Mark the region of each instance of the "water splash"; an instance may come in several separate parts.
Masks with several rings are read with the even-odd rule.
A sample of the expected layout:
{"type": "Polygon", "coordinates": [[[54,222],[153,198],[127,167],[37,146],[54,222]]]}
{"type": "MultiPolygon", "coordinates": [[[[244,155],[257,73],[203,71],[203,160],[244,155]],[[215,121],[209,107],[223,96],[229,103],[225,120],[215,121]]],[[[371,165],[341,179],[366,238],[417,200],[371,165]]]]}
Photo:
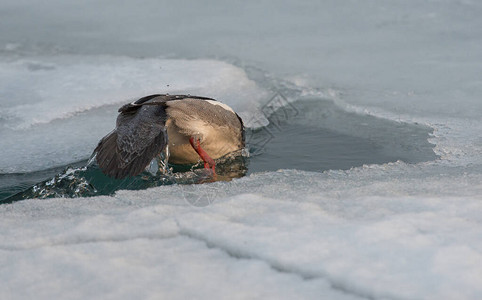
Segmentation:
{"type": "Polygon", "coordinates": [[[102,195],[112,195],[118,190],[139,190],[159,186],[177,184],[197,184],[218,181],[227,181],[244,176],[247,172],[245,151],[238,153],[241,155],[230,155],[216,160],[217,164],[216,169],[217,176],[213,177],[210,170],[203,169],[203,164],[199,163],[194,165],[175,165],[166,163],[168,156],[166,152],[156,157],[146,169],[140,174],[134,177],[129,177],[122,179],[116,179],[109,177],[102,173],[95,161],[95,155],[91,157],[86,165],[81,167],[68,167],[62,172],[49,179],[36,184],[24,191],[16,194],[2,201],[3,204],[17,201],[25,199],[38,198],[42,199],[49,198],[61,198],[88,197],[102,195]]]}

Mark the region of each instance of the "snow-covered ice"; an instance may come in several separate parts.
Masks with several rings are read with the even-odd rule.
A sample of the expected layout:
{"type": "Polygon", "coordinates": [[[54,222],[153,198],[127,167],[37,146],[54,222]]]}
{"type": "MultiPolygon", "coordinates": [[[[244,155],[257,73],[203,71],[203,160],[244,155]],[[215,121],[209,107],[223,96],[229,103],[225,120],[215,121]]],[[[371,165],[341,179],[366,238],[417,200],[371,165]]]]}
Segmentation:
{"type": "MultiPolygon", "coordinates": [[[[231,181],[189,186],[173,185],[138,191],[118,191],[115,195],[88,198],[28,200],[0,206],[0,299],[171,299],[212,298],[255,299],[480,299],[482,295],[482,85],[482,6],[479,1],[461,0],[334,1],[235,3],[160,4],[149,0],[118,5],[117,1],[71,3],[55,0],[39,3],[7,0],[0,7],[0,173],[32,172],[88,158],[98,139],[113,127],[117,107],[126,102],[148,93],[190,93],[218,98],[243,114],[244,119],[260,118],[259,109],[271,96],[273,87],[290,95],[290,100],[315,98],[334,102],[340,110],[379,117],[396,124],[404,121],[434,128],[430,140],[438,159],[408,165],[404,161],[322,172],[287,170],[254,173],[231,181]],[[210,205],[202,207],[193,206],[193,197],[208,198],[210,205]]],[[[371,132],[325,118],[317,125],[368,139],[371,132]]],[[[395,143],[388,126],[381,139],[395,143]]],[[[412,146],[405,141],[399,141],[404,148],[412,146]]]]}
{"type": "MultiPolygon", "coordinates": [[[[211,205],[203,208],[193,207],[183,197],[182,186],[166,186],[138,192],[122,191],[111,197],[67,199],[31,200],[0,207],[2,232],[0,248],[3,265],[1,275],[3,299],[13,295],[28,298],[40,295],[44,298],[79,298],[94,296],[105,298],[172,298],[291,298],[378,299],[446,299],[477,298],[482,291],[480,223],[482,212],[478,193],[482,191],[481,176],[467,176],[462,183],[458,177],[434,175],[424,179],[430,189],[413,193],[413,186],[418,184],[414,174],[401,178],[373,178],[375,172],[384,177],[381,169],[362,168],[356,173],[319,174],[292,170],[258,174],[228,183],[198,186],[197,191],[202,194],[212,189],[223,189],[211,205]],[[474,194],[464,192],[468,187],[474,190],[474,194]]],[[[399,168],[394,165],[385,168],[399,168]]]]}

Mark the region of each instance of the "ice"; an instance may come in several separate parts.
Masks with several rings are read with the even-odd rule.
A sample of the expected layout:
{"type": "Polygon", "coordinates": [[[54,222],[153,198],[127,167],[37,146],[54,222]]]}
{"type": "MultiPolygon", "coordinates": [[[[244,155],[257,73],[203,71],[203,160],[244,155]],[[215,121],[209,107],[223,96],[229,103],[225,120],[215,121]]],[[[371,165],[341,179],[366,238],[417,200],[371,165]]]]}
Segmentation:
{"type": "Polygon", "coordinates": [[[146,297],[188,298],[193,297],[226,297],[238,299],[264,297],[288,299],[301,295],[312,297],[323,295],[345,299],[359,299],[339,291],[331,291],[328,283],[321,279],[305,280],[296,274],[279,272],[263,261],[247,258],[239,258],[202,240],[190,237],[189,226],[179,225],[179,217],[203,212],[177,197],[179,191],[176,186],[163,195],[175,200],[159,200],[155,194],[142,193],[136,202],[123,199],[122,193],[118,199],[100,198],[82,199],[69,208],[47,200],[37,213],[29,207],[17,206],[14,212],[3,220],[5,225],[21,218],[25,227],[17,227],[14,231],[30,240],[14,239],[9,231],[5,236],[10,238],[1,245],[2,259],[20,262],[8,265],[2,281],[10,290],[1,289],[7,299],[14,295],[27,298],[33,296],[44,298],[54,297],[81,298],[87,296],[128,299],[134,295],[146,297]],[[29,267],[51,261],[50,267],[42,268],[42,273],[30,273],[29,267]],[[99,209],[106,209],[106,214],[90,215],[99,209]],[[189,275],[194,272],[204,275],[189,279],[189,275]],[[33,224],[45,234],[30,230],[33,224]],[[146,207],[147,196],[154,206],[146,207]],[[147,284],[154,288],[147,290],[142,287],[147,284]],[[91,266],[85,269],[86,258],[91,266]],[[20,259],[24,254],[28,256],[27,260],[20,259]],[[38,288],[44,289],[41,294],[37,293],[38,288]],[[44,282],[45,278],[53,278],[48,282],[44,282]],[[132,274],[125,278],[122,274],[132,274]],[[90,291],[84,291],[88,285],[90,291]],[[25,218],[27,213],[32,218],[25,218]]]}
{"type": "MultiPolygon", "coordinates": [[[[0,173],[38,170],[88,157],[98,139],[113,127],[117,106],[147,93],[191,93],[218,98],[250,119],[271,96],[271,88],[282,94],[292,92],[303,100],[317,98],[334,103],[338,112],[317,125],[368,139],[376,126],[377,138],[395,144],[403,135],[390,134],[401,122],[417,123],[434,129],[430,140],[439,158],[415,164],[396,162],[320,173],[295,170],[257,172],[233,181],[184,186],[163,186],[140,191],[119,191],[113,196],[67,199],[27,200],[0,206],[0,299],[85,299],[230,298],[307,299],[480,299],[482,295],[482,121],[482,41],[481,1],[461,0],[327,1],[226,3],[220,1],[161,3],[151,0],[120,4],[116,1],[71,3],[57,0],[42,2],[7,0],[0,9],[0,173]],[[382,117],[380,122],[358,127],[352,113],[382,117]]],[[[396,145],[414,146],[404,139],[396,145]]]]}
{"type": "Polygon", "coordinates": [[[195,61],[158,59],[134,59],[125,57],[99,56],[52,56],[33,59],[22,59],[11,61],[4,61],[1,66],[1,83],[2,95],[6,100],[2,102],[2,119],[8,120],[6,126],[13,129],[28,129],[36,125],[45,124],[57,119],[64,119],[88,110],[114,104],[118,105],[144,95],[159,93],[172,93],[201,94],[208,97],[227,98],[225,102],[235,107],[237,111],[246,113],[250,106],[256,106],[256,98],[261,98],[258,94],[262,92],[255,84],[247,78],[243,70],[219,61],[209,60],[199,60],[195,61]],[[29,89],[22,89],[26,85],[29,89]]]}
{"type": "Polygon", "coordinates": [[[463,184],[455,177],[442,178],[435,176],[424,179],[432,188],[423,195],[410,196],[415,180],[400,178],[373,179],[373,170],[364,167],[357,176],[324,174],[296,171],[262,173],[221,185],[200,185],[197,192],[206,196],[211,189],[226,189],[228,193],[218,193],[212,205],[202,208],[194,207],[183,197],[182,186],[166,186],[137,192],[121,191],[116,196],[73,199],[30,200],[0,207],[2,232],[2,284],[15,289],[2,291],[5,296],[29,297],[41,290],[43,298],[61,297],[78,298],[91,295],[129,299],[135,292],[147,297],[223,297],[232,292],[233,297],[317,298],[321,295],[336,299],[393,298],[409,299],[458,298],[476,298],[482,292],[480,227],[482,208],[479,195],[482,176],[469,178],[463,184]],[[432,196],[436,191],[464,196],[432,196]],[[31,272],[32,265],[42,269],[41,273],[31,272]],[[466,191],[467,186],[477,187],[471,192],[466,191]],[[304,192],[296,188],[304,182],[304,192]],[[340,186],[347,186],[346,190],[341,193],[340,186]],[[363,180],[367,180],[371,186],[367,187],[363,180]]]}

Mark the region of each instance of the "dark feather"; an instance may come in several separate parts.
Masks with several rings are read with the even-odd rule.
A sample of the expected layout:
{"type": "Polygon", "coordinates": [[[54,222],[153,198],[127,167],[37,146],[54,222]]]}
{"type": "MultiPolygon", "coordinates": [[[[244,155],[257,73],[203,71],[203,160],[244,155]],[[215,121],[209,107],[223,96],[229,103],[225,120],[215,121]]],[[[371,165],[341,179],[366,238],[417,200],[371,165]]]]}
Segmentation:
{"type": "Polygon", "coordinates": [[[137,101],[138,103],[124,105],[120,110],[120,113],[117,119],[117,128],[101,140],[95,150],[97,163],[102,171],[107,175],[116,178],[123,178],[129,176],[135,176],[142,172],[156,155],[163,151],[167,143],[167,132],[165,127],[166,115],[163,101],[156,102],[156,105],[143,105],[148,101],[158,96],[154,95],[146,99],[144,98],[137,101]]]}

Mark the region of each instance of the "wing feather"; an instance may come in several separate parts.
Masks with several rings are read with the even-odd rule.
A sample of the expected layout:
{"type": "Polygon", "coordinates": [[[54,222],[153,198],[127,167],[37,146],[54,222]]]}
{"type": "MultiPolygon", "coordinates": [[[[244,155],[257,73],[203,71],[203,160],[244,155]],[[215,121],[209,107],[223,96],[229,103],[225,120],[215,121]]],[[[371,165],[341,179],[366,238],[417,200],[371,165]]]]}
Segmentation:
{"type": "Polygon", "coordinates": [[[117,125],[115,129],[101,140],[95,150],[97,163],[102,171],[107,175],[118,179],[130,176],[135,176],[142,172],[156,155],[163,151],[167,143],[167,132],[165,127],[166,115],[165,108],[161,100],[153,105],[143,105],[153,98],[145,100],[143,103],[129,104],[123,106],[117,119],[117,125]]]}

